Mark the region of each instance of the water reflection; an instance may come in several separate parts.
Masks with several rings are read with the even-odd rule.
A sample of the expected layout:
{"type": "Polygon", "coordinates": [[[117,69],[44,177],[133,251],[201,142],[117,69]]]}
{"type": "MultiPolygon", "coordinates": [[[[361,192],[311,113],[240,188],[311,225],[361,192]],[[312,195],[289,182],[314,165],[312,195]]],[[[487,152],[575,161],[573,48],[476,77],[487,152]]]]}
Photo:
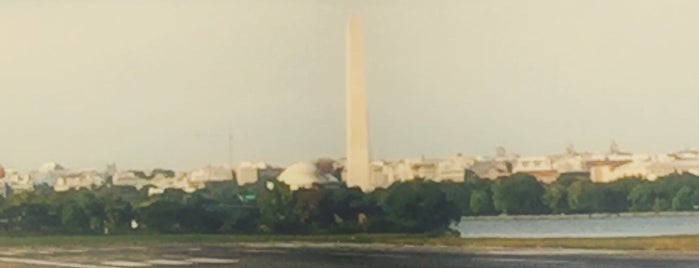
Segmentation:
{"type": "Polygon", "coordinates": [[[531,238],[570,237],[628,237],[699,234],[699,213],[663,213],[633,214],[622,214],[575,215],[557,216],[505,216],[483,217],[466,217],[454,228],[460,231],[462,237],[498,237],[531,238]]]}

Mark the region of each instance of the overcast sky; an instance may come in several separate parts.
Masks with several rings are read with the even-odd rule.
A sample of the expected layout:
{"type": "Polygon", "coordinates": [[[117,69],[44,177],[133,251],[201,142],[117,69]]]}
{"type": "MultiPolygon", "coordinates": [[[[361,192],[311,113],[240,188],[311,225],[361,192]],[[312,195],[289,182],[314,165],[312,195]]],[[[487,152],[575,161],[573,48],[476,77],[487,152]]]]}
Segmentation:
{"type": "Polygon", "coordinates": [[[33,168],[52,160],[69,167],[101,167],[114,161],[120,168],[189,168],[228,161],[228,131],[233,134],[233,161],[258,160],[281,164],[324,157],[341,157],[344,153],[344,66],[345,26],[349,10],[360,12],[365,34],[371,150],[373,158],[440,157],[458,153],[491,155],[499,144],[519,154],[545,154],[559,152],[571,141],[579,150],[605,151],[613,139],[626,151],[659,152],[699,146],[699,32],[699,1],[587,0],[435,1],[278,0],[70,1],[0,0],[0,164],[21,169],[33,168]]]}

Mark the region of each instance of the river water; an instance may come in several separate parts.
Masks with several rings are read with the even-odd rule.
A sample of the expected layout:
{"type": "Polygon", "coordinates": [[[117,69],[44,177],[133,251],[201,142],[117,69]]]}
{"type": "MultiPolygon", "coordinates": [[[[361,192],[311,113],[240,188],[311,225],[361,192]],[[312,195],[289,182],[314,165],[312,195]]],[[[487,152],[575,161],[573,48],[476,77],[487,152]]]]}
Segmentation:
{"type": "Polygon", "coordinates": [[[489,237],[512,238],[541,238],[564,237],[631,237],[699,234],[699,213],[667,213],[657,214],[653,213],[641,214],[627,214],[574,215],[558,216],[498,216],[476,217],[464,217],[460,223],[453,228],[461,232],[461,237],[489,237]]]}

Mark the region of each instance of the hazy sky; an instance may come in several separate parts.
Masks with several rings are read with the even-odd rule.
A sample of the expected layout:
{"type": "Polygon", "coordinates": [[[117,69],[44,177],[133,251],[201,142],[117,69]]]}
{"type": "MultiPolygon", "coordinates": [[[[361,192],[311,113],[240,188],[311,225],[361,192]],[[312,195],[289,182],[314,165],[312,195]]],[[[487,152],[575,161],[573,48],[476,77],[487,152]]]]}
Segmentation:
{"type": "Polygon", "coordinates": [[[699,80],[699,1],[584,0],[436,1],[277,0],[75,1],[0,0],[0,164],[25,170],[52,160],[70,167],[101,167],[113,161],[123,168],[164,167],[182,169],[228,161],[227,133],[233,132],[234,161],[259,160],[280,164],[323,157],[341,157],[344,153],[344,39],[347,14],[351,9],[360,12],[364,24],[372,157],[450,156],[457,153],[491,155],[498,144],[520,154],[542,154],[560,152],[571,141],[581,150],[604,151],[614,138],[623,149],[642,152],[658,152],[699,146],[699,80]]]}

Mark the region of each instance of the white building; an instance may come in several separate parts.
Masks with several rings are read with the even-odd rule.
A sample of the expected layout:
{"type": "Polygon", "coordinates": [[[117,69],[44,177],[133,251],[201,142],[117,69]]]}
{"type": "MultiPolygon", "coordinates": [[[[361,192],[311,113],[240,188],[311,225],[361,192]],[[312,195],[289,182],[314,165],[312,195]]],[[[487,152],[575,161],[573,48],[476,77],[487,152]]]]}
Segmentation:
{"type": "Polygon", "coordinates": [[[392,164],[394,176],[394,181],[405,181],[412,180],[418,177],[417,173],[414,169],[414,165],[413,161],[409,160],[401,160],[392,164]]]}
{"type": "Polygon", "coordinates": [[[340,183],[338,179],[333,177],[329,174],[320,175],[317,171],[316,165],[306,162],[298,162],[289,166],[279,175],[278,180],[289,185],[292,190],[296,190],[302,188],[312,188],[314,184],[340,183]]]}
{"type": "Polygon", "coordinates": [[[584,163],[584,159],[583,155],[575,154],[568,154],[564,155],[559,155],[551,157],[553,169],[560,173],[582,172],[586,172],[587,170],[584,163]]]}
{"type": "Polygon", "coordinates": [[[437,165],[434,181],[448,181],[459,182],[464,181],[465,177],[465,170],[473,166],[476,161],[474,158],[465,157],[461,155],[457,155],[456,157],[449,158],[439,162],[437,165]]]}
{"type": "Polygon", "coordinates": [[[503,176],[508,176],[512,174],[512,164],[506,161],[492,160],[482,160],[477,162],[469,169],[474,172],[478,177],[486,179],[496,179],[503,176]]]}
{"type": "Polygon", "coordinates": [[[188,182],[198,188],[204,187],[206,182],[207,182],[233,181],[233,171],[230,167],[226,166],[208,166],[206,167],[198,168],[188,173],[188,182]]]}
{"type": "Polygon", "coordinates": [[[93,187],[97,187],[104,184],[105,180],[97,171],[93,170],[85,170],[58,177],[55,182],[54,187],[54,191],[58,192],[67,191],[71,189],[75,189],[77,190],[82,188],[89,189],[93,187]]]}
{"type": "Polygon", "coordinates": [[[682,160],[695,160],[699,159],[699,150],[693,150],[685,149],[687,150],[682,150],[668,154],[670,156],[675,159],[682,160]]]}
{"type": "Polygon", "coordinates": [[[190,183],[189,178],[187,173],[179,173],[172,177],[168,177],[162,174],[156,174],[149,182],[148,195],[162,194],[167,189],[180,189],[187,193],[191,193],[197,190],[200,184],[190,183]]]}
{"type": "Polygon", "coordinates": [[[684,170],[672,162],[659,162],[650,160],[628,161],[630,160],[620,161],[595,161],[589,163],[590,169],[590,177],[593,182],[598,182],[605,183],[610,182],[627,177],[639,177],[653,181],[660,177],[676,172],[683,172],[684,170]]]}
{"type": "Polygon", "coordinates": [[[265,170],[268,166],[265,162],[241,162],[236,168],[236,178],[238,185],[241,185],[258,182],[257,181],[259,177],[260,170],[265,170]]]}
{"type": "Polygon", "coordinates": [[[138,176],[136,171],[118,171],[113,174],[112,179],[112,184],[118,186],[132,186],[139,190],[150,183],[147,178],[142,176],[138,176]]]}
{"type": "Polygon", "coordinates": [[[437,173],[437,164],[442,161],[439,159],[422,159],[413,165],[413,169],[416,174],[418,178],[430,179],[435,180],[437,173]]]}
{"type": "MultiPolygon", "coordinates": [[[[666,170],[657,170],[660,168],[653,166],[654,170],[659,174],[662,172],[666,172],[665,175],[671,173],[682,173],[687,172],[699,176],[699,159],[681,159],[673,161],[666,164],[666,170]]],[[[660,163],[661,165],[666,163],[660,163]]]]}
{"type": "Polygon", "coordinates": [[[17,192],[34,191],[34,186],[33,181],[30,175],[26,174],[20,174],[17,170],[6,169],[5,174],[7,185],[11,188],[13,192],[17,192]]]}
{"type": "Polygon", "coordinates": [[[376,188],[379,187],[387,187],[397,180],[396,179],[394,169],[389,162],[385,161],[373,161],[370,165],[370,175],[371,179],[372,187],[376,188]]]}
{"type": "Polygon", "coordinates": [[[524,173],[529,174],[535,177],[539,181],[546,183],[550,183],[556,180],[559,175],[559,171],[557,170],[551,157],[545,156],[531,156],[529,157],[520,157],[514,160],[512,166],[512,173],[524,173]]]}

